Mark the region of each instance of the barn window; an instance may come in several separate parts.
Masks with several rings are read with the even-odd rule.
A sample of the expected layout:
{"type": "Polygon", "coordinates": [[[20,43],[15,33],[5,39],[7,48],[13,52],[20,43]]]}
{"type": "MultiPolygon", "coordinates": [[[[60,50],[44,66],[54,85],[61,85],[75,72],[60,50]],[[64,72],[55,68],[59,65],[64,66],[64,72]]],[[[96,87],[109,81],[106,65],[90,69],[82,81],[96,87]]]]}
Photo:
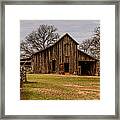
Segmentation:
{"type": "Polygon", "coordinates": [[[61,62],[61,55],[60,57],[60,64],[61,62]]]}
{"type": "Polygon", "coordinates": [[[66,56],[66,43],[64,46],[64,51],[66,56]]]}
{"type": "Polygon", "coordinates": [[[68,51],[69,43],[67,43],[64,45],[64,49],[65,55],[68,55],[69,49],[68,51]]]}

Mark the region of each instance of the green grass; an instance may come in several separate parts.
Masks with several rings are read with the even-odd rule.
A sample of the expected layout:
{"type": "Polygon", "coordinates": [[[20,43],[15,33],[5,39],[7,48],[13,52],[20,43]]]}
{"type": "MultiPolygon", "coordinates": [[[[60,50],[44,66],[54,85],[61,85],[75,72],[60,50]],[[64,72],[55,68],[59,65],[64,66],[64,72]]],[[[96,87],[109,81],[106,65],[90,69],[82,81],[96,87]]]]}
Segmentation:
{"type": "Polygon", "coordinates": [[[23,84],[23,86],[20,91],[20,94],[21,100],[99,100],[100,98],[100,78],[95,76],[94,77],[84,76],[63,75],[49,74],[27,74],[27,80],[28,82],[23,84]]]}

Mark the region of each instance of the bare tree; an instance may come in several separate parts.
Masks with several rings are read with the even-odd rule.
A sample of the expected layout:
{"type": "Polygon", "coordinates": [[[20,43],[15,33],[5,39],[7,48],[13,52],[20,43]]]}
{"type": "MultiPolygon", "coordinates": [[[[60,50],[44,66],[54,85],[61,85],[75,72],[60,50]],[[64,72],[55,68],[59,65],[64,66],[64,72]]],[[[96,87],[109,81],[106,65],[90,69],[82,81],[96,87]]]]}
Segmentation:
{"type": "Polygon", "coordinates": [[[100,27],[96,27],[95,29],[95,33],[94,33],[93,37],[92,37],[89,39],[85,40],[79,45],[79,49],[85,52],[86,53],[87,53],[92,56],[98,59],[100,59],[100,27]]]}
{"type": "Polygon", "coordinates": [[[37,52],[50,46],[56,42],[59,37],[59,34],[55,31],[57,31],[57,28],[52,25],[40,25],[38,29],[35,31],[34,31],[26,36],[25,38],[26,39],[22,41],[20,45],[21,51],[21,57],[27,57],[31,56],[34,52],[37,52]]]}

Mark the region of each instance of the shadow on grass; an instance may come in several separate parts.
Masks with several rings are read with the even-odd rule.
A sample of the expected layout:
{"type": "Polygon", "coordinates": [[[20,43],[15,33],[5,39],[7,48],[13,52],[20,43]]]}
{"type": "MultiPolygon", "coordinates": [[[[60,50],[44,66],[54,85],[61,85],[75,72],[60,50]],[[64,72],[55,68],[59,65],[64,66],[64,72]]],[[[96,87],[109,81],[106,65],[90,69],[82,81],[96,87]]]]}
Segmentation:
{"type": "Polygon", "coordinates": [[[31,84],[36,83],[38,82],[32,82],[27,81],[23,82],[26,84],[31,84]]]}

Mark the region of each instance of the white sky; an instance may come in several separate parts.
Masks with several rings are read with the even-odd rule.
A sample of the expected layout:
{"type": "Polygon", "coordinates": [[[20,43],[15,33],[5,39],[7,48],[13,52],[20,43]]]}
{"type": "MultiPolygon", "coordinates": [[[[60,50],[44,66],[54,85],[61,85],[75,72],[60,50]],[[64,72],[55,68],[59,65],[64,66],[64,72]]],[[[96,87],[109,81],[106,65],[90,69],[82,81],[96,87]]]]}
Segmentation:
{"type": "Polygon", "coordinates": [[[24,40],[25,36],[30,33],[34,30],[38,30],[36,29],[40,26],[39,25],[45,24],[49,25],[53,25],[58,29],[58,33],[61,35],[65,34],[63,33],[68,33],[78,42],[80,42],[86,39],[91,37],[93,35],[95,27],[97,27],[100,23],[100,21],[98,20],[21,20],[20,23],[20,40],[24,40]]]}

